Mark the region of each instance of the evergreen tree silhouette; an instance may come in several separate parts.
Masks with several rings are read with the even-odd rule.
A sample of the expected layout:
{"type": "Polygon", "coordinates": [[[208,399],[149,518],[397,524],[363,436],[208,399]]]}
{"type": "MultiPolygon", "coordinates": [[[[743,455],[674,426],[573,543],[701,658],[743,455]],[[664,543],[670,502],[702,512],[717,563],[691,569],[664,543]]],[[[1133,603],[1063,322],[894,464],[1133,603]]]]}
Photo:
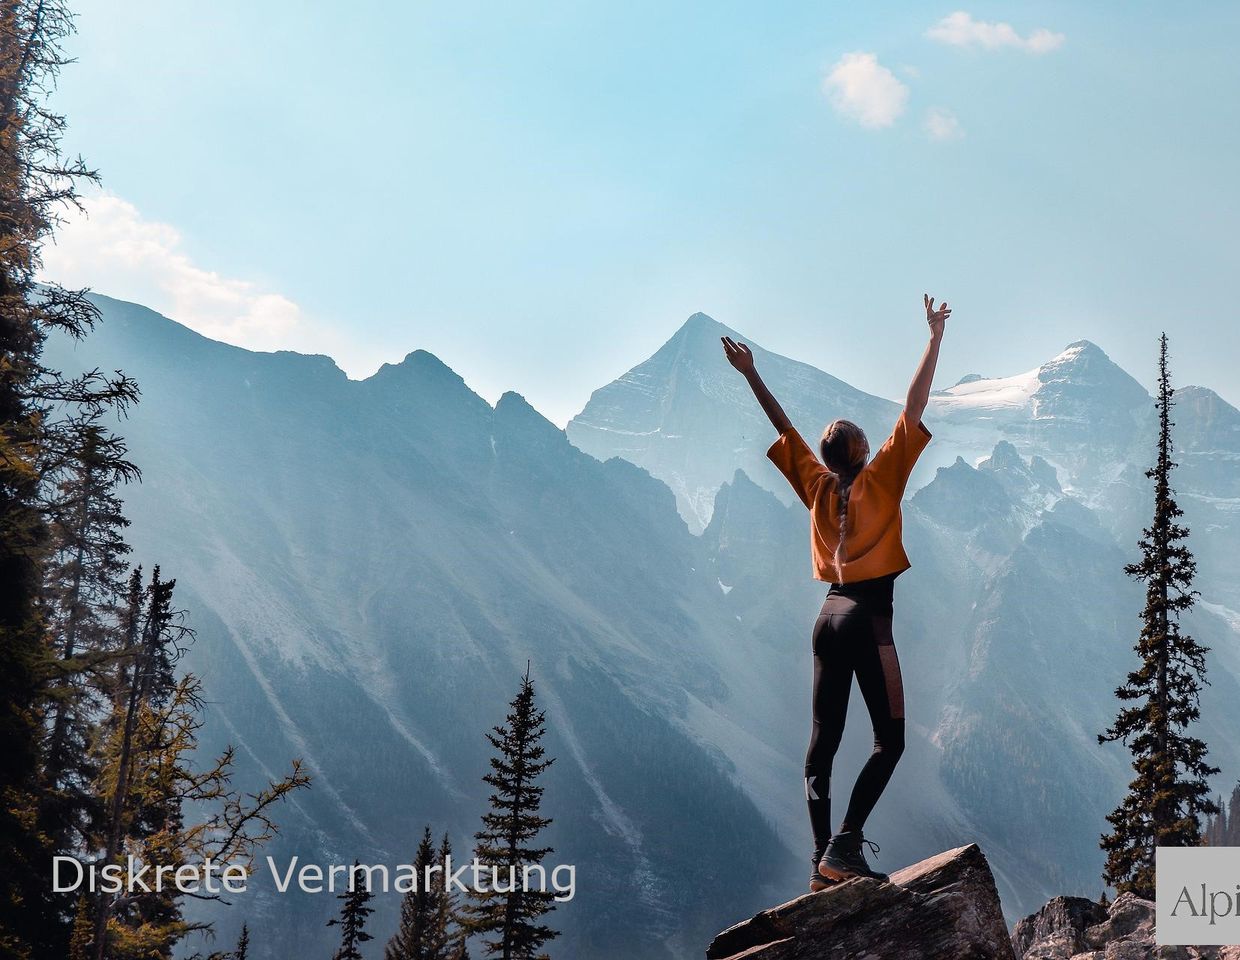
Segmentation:
{"type": "Polygon", "coordinates": [[[1225,846],[1228,828],[1227,819],[1227,808],[1222,796],[1218,794],[1215,800],[1215,805],[1219,812],[1207,818],[1206,826],[1203,832],[1202,844],[1208,846],[1225,846]]]}
{"type": "MultiPolygon", "coordinates": [[[[444,883],[438,906],[437,926],[442,960],[468,960],[467,934],[461,922],[460,907],[457,894],[444,883]]],[[[438,854],[440,863],[449,865],[452,851],[449,835],[445,832],[442,838],[438,854]]]]}
{"type": "Polygon", "coordinates": [[[248,924],[243,924],[236,947],[233,953],[233,960],[248,960],[249,939],[248,924]]]}
{"type": "Polygon", "coordinates": [[[534,688],[528,667],[503,725],[494,727],[487,737],[496,752],[490,760],[491,771],[482,779],[494,789],[489,799],[491,809],[483,815],[483,829],[476,834],[476,856],[483,869],[462,918],[468,934],[481,936],[487,955],[508,960],[534,960],[540,947],[559,934],[538,920],[554,908],[552,892],[537,889],[523,890],[523,867],[539,865],[552,848],[532,846],[534,839],[552,821],[539,814],[543,788],[536,780],[553,762],[540,742],[545,732],[545,713],[536,707],[534,688]]]}
{"type": "Polygon", "coordinates": [[[442,948],[443,933],[440,928],[444,887],[441,870],[432,875],[429,884],[427,868],[435,863],[435,850],[429,825],[426,825],[414,859],[417,878],[415,887],[406,893],[402,899],[398,929],[385,948],[384,960],[444,960],[442,948]]]}
{"type": "Polygon", "coordinates": [[[333,956],[333,960],[363,960],[359,947],[363,943],[373,939],[372,935],[365,932],[364,927],[368,917],[374,912],[369,903],[373,896],[364,880],[359,880],[357,869],[360,864],[355,860],[354,871],[351,875],[350,889],[337,897],[342,903],[340,915],[328,921],[326,926],[341,926],[341,947],[333,956]]]}
{"type": "Polygon", "coordinates": [[[1228,808],[1228,816],[1223,845],[1232,846],[1240,846],[1240,783],[1236,784],[1230,796],[1228,808]]]}
{"type": "Polygon", "coordinates": [[[1185,732],[1199,717],[1199,692],[1205,680],[1205,647],[1180,630],[1179,619],[1195,602],[1194,579],[1197,565],[1186,543],[1189,531],[1180,521],[1183,513],[1176,500],[1169,476],[1174,468],[1171,411],[1173,396],[1168,367],[1167,336],[1160,337],[1158,398],[1159,428],[1156,462],[1145,475],[1154,481],[1154,517],[1139,541],[1141,559],[1125,567],[1126,574],[1146,584],[1146,599],[1139,638],[1135,646],[1139,664],[1115,692],[1123,704],[1112,726],[1098,738],[1101,743],[1123,741],[1130,749],[1135,777],[1119,806],[1107,818],[1114,829],[1100,840],[1107,855],[1103,878],[1118,889],[1153,900],[1155,847],[1159,846],[1193,846],[1201,843],[1201,816],[1218,812],[1206,779],[1219,771],[1206,761],[1207,744],[1185,732]]]}

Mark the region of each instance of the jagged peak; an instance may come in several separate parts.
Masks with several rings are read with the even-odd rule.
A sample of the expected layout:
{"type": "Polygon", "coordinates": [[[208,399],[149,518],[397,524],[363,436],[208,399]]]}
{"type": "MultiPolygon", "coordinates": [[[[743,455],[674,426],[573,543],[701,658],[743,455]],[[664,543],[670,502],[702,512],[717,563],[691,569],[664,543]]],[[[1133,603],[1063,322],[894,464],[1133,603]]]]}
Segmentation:
{"type": "Polygon", "coordinates": [[[437,356],[423,349],[417,349],[410,352],[398,363],[383,363],[371,378],[384,377],[400,374],[443,375],[463,382],[463,378],[437,356]]]}
{"type": "Polygon", "coordinates": [[[522,394],[514,390],[507,390],[500,397],[495,406],[497,413],[501,411],[511,414],[522,415],[532,415],[545,420],[522,394]]]}
{"type": "Polygon", "coordinates": [[[996,465],[1007,463],[1019,463],[1024,466],[1024,462],[1016,448],[1009,440],[1001,439],[995,444],[991,456],[987,462],[996,465]]]}
{"type": "Polygon", "coordinates": [[[548,437],[554,436],[568,444],[564,431],[540,413],[526,398],[516,391],[510,390],[504,392],[495,405],[494,412],[496,423],[548,437]]]}

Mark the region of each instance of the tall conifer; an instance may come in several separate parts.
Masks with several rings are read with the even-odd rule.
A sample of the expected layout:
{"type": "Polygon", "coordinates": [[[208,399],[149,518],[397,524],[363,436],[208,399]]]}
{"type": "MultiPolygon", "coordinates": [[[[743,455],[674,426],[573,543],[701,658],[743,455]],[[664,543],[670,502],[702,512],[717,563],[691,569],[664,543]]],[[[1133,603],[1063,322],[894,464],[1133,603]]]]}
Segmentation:
{"type": "MultiPolygon", "coordinates": [[[[459,897],[446,883],[442,883],[442,892],[438,902],[438,914],[436,923],[439,954],[434,960],[468,960],[467,933],[461,921],[459,897]]],[[[439,849],[439,863],[446,865],[451,862],[452,848],[448,834],[444,832],[439,849]]]]}
{"type": "Polygon", "coordinates": [[[369,905],[373,895],[364,880],[359,878],[358,868],[359,864],[356,859],[349,890],[337,896],[342,902],[340,915],[328,921],[327,926],[341,926],[341,945],[332,960],[362,960],[360,945],[374,938],[364,930],[367,919],[374,911],[369,905]]]}
{"type": "Polygon", "coordinates": [[[417,875],[415,887],[404,894],[401,905],[399,925],[396,933],[387,944],[384,954],[385,960],[444,960],[439,949],[442,938],[439,929],[444,889],[441,870],[431,876],[426,869],[435,863],[435,849],[429,824],[425,828],[414,859],[414,865],[417,875]]]}
{"type": "Polygon", "coordinates": [[[543,945],[559,934],[539,919],[555,908],[550,890],[522,889],[525,868],[539,865],[552,848],[533,846],[536,836],[553,821],[539,814],[543,789],[537,778],[553,763],[540,743],[545,733],[545,713],[536,707],[534,687],[527,668],[504,724],[496,727],[486,736],[496,752],[490,759],[491,771],[483,779],[493,790],[489,800],[491,809],[483,815],[483,829],[476,834],[476,856],[483,868],[481,889],[472,891],[463,917],[467,933],[481,936],[487,955],[508,960],[533,960],[543,945]]]}
{"type": "Polygon", "coordinates": [[[1154,516],[1139,541],[1140,559],[1124,568],[1127,574],[1147,585],[1141,631],[1135,647],[1139,663],[1115,693],[1123,704],[1112,726],[1099,737],[1100,742],[1123,741],[1130,749],[1135,777],[1119,806],[1107,818],[1114,829],[1100,841],[1107,854],[1103,878],[1117,888],[1153,900],[1155,847],[1162,846],[1189,846],[1201,843],[1201,816],[1218,812],[1209,794],[1208,778],[1219,771],[1206,761],[1207,745],[1186,731],[1199,717],[1199,692],[1205,682],[1205,647],[1180,630],[1180,616],[1195,603],[1194,578],[1197,566],[1186,542],[1188,535],[1171,483],[1173,445],[1171,411],[1174,393],[1168,370],[1167,336],[1160,337],[1158,396],[1156,400],[1159,425],[1156,459],[1146,476],[1154,481],[1154,516]]]}
{"type": "Polygon", "coordinates": [[[233,953],[233,960],[248,960],[249,940],[248,924],[243,923],[236,947],[233,953]]]}

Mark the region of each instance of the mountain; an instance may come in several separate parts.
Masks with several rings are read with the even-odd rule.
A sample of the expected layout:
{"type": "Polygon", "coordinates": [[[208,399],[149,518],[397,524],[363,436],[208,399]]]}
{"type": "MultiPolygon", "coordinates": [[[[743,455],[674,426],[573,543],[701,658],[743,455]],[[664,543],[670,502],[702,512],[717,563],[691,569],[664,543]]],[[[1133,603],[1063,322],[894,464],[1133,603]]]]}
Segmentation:
{"type": "MultiPolygon", "coordinates": [[[[280,812],[284,830],[272,854],[328,862],[403,862],[424,822],[449,831],[463,853],[486,801],[484,729],[499,721],[528,658],[549,719],[546,809],[557,862],[577,864],[578,896],[551,917],[565,932],[555,951],[578,957],[688,957],[728,921],[801,892],[808,842],[800,783],[809,716],[809,632],[824,589],[808,575],[805,511],[764,456],[772,430],[717,346],[726,328],[696,314],[653,358],[595,394],[565,435],[514,392],[489,406],[438,358],[419,350],[362,381],[350,381],[327,357],[255,353],[213,342],[141,307],[99,297],[105,319],[84,343],[52,342],[48,360],[67,369],[122,367],[141,381],[144,399],[122,427],[146,480],[125,493],[137,560],[162,563],[199,634],[188,661],[204,677],[211,702],[203,749],[237,743],[242,771],[253,781],[303,755],[315,777],[313,789],[280,812]]],[[[1096,839],[1129,778],[1124,751],[1095,742],[1114,710],[1113,690],[1131,666],[1141,589],[1123,576],[1150,499],[1143,471],[1152,453],[1152,401],[1094,345],[1077,343],[1022,378],[972,378],[935,396],[925,419],[935,433],[905,503],[905,541],[915,566],[898,580],[895,630],[907,687],[909,748],[867,830],[883,844],[879,867],[888,870],[975,839],[984,846],[1011,920],[1061,893],[1097,894],[1102,861],[1096,839]]],[[[1175,474],[1201,565],[1202,604],[1187,625],[1213,648],[1201,727],[1227,783],[1240,771],[1240,747],[1229,733],[1240,723],[1240,599],[1227,546],[1235,542],[1240,414],[1206,389],[1184,388],[1175,414],[1182,469],[1175,474]]],[[[764,374],[807,437],[840,414],[883,436],[899,409],[815,369],[754,348],[764,374]]],[[[278,897],[266,888],[217,913],[227,943],[243,919],[262,921],[270,956],[327,951],[328,897],[278,897]]],[[[865,708],[855,696],[837,763],[839,782],[849,782],[871,748],[865,708]]],[[[380,899],[373,930],[383,938],[394,926],[395,896],[380,899]]]]}
{"type": "MultiPolygon", "coordinates": [[[[900,409],[896,404],[862,392],[811,366],[774,354],[702,313],[694,314],[653,356],[592,395],[584,409],[566,425],[567,435],[577,447],[603,460],[617,455],[643,467],[664,481],[676,495],[678,508],[693,531],[701,531],[710,520],[716,491],[739,467],[752,477],[764,476],[765,452],[771,441],[769,422],[753,401],[748,385],[726,364],[719,339],[724,335],[747,341],[766,382],[781,400],[789,417],[812,443],[829,420],[838,417],[854,420],[873,436],[890,429],[900,409]]],[[[783,502],[791,504],[794,497],[785,487],[768,486],[783,502]]]]}
{"type": "MultiPolygon", "coordinates": [[[[85,343],[51,343],[47,359],[67,369],[124,367],[142,386],[143,400],[121,427],[146,479],[125,492],[136,559],[178,579],[177,594],[199,636],[186,661],[204,678],[210,705],[202,749],[236,743],[247,786],[300,755],[315,778],[312,789],[278,812],[284,829],[272,855],[317,862],[407,863],[425,821],[452,832],[458,855],[467,855],[488,795],[486,730],[501,721],[528,659],[549,721],[546,811],[555,862],[579,865],[577,898],[553,915],[565,956],[681,956],[680,943],[698,943],[742,903],[755,908],[784,887],[793,856],[737,781],[731,763],[687,734],[685,716],[711,716],[728,689],[743,698],[753,684],[724,678],[743,673],[734,617],[717,603],[721,593],[664,485],[625,461],[600,462],[580,451],[515,393],[490,406],[437,358],[420,351],[360,382],[347,379],[326,357],[254,353],[210,341],[140,306],[97,298],[105,318],[85,343]]],[[[259,882],[232,910],[201,908],[220,917],[223,943],[246,918],[270,956],[328,952],[334,900],[308,895],[279,897],[259,882]]],[[[381,897],[372,930],[384,937],[394,928],[397,896],[381,897]]]]}
{"type": "MultiPolygon", "coordinates": [[[[770,426],[742,378],[733,372],[722,355],[718,339],[725,334],[749,343],[763,377],[803,436],[812,441],[833,418],[847,418],[862,425],[875,449],[889,433],[900,405],[860,391],[815,368],[766,351],[742,335],[700,313],[692,316],[654,355],[593,395],[566,429],[575,445],[602,460],[617,455],[644,467],[674,490],[682,516],[695,532],[709,522],[714,494],[738,467],[790,506],[794,501],[786,483],[769,469],[764,453],[772,438],[770,426]]],[[[1039,452],[1055,467],[1065,488],[1091,499],[1116,501],[1141,483],[1131,464],[1144,462],[1134,447],[1151,418],[1148,393],[1094,344],[1080,340],[1043,365],[1017,376],[989,378],[974,374],[932,396],[926,418],[936,436],[909,484],[914,491],[959,457],[975,465],[1003,440],[1022,453],[1039,452]]]]}

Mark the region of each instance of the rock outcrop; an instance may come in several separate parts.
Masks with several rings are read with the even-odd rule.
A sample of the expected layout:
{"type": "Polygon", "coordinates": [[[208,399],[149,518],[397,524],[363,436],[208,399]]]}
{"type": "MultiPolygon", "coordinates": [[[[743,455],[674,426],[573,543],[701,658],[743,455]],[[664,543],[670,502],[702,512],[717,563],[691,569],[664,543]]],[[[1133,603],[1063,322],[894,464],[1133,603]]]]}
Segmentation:
{"type": "Polygon", "coordinates": [[[1240,960],[1240,946],[1158,946],[1155,940],[1155,903],[1124,892],[1108,906],[1079,897],[1055,897],[1037,912],[1018,922],[1011,936],[1017,960],[1240,960]]]}
{"type": "Polygon", "coordinates": [[[893,874],[889,884],[859,877],[817,893],[811,893],[761,913],[720,933],[707,949],[707,960],[883,960],[1014,960],[1015,955],[1002,914],[998,893],[989,866],[980,848],[973,844],[940,854],[893,874]]]}

